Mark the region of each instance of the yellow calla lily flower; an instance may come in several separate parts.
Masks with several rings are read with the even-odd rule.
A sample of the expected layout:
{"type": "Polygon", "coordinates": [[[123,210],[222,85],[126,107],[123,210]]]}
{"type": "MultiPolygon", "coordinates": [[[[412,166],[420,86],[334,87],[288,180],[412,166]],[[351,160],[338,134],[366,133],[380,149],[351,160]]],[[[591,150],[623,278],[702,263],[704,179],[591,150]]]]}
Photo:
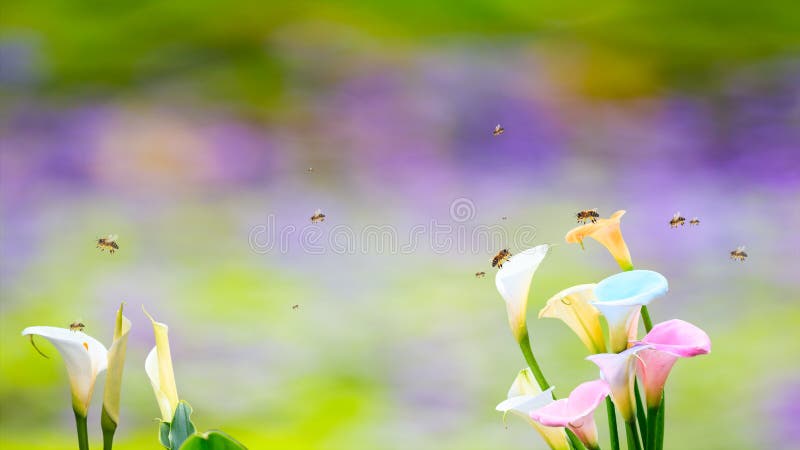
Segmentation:
{"type": "Polygon", "coordinates": [[[610,218],[606,219],[601,218],[596,220],[596,223],[591,223],[579,226],[571,230],[566,234],[565,239],[567,243],[579,243],[583,249],[583,240],[587,237],[594,239],[607,248],[607,249],[619,264],[623,271],[632,270],[633,266],[629,250],[622,236],[620,225],[620,221],[626,210],[619,210],[612,214],[610,218]]]}
{"type": "Polygon", "coordinates": [[[539,313],[539,318],[557,318],[566,323],[575,333],[589,350],[593,354],[606,352],[606,345],[600,321],[600,312],[590,302],[595,301],[594,289],[597,284],[582,284],[564,290],[551,297],[539,313]]]}
{"type": "Polygon", "coordinates": [[[122,379],[127,345],[128,335],[131,328],[131,322],[123,314],[124,302],[118,310],[115,324],[113,341],[108,353],[108,361],[106,379],[103,400],[102,423],[104,430],[107,428],[112,434],[119,421],[120,400],[122,379]]]}
{"type": "Polygon", "coordinates": [[[145,310],[144,312],[153,324],[156,345],[150,352],[146,358],[145,369],[155,393],[162,416],[162,421],[171,422],[177,408],[179,401],[172,363],[168,337],[168,325],[155,321],[145,310]]]}
{"type": "Polygon", "coordinates": [[[122,388],[122,372],[125,365],[125,352],[128,347],[128,334],[131,330],[131,321],[126,317],[122,315],[122,308],[126,305],[123,303],[117,311],[117,317],[114,327],[114,339],[108,351],[108,367],[106,370],[106,383],[103,393],[103,415],[101,419],[104,432],[107,428],[112,434],[119,423],[119,401],[122,388]]]}

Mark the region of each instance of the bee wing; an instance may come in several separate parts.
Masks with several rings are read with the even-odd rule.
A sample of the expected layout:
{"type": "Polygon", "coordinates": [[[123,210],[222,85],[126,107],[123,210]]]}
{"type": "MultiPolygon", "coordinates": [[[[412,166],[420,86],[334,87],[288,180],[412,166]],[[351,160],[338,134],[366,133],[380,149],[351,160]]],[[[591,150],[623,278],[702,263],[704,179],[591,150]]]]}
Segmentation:
{"type": "Polygon", "coordinates": [[[737,248],[737,252],[741,252],[745,250],[746,247],[743,245],[742,245],[737,248]]]}
{"type": "Polygon", "coordinates": [[[322,213],[321,209],[317,208],[319,209],[316,209],[314,215],[317,216],[322,214],[322,213]]]}
{"type": "Polygon", "coordinates": [[[114,234],[109,234],[107,238],[107,241],[112,242],[116,241],[118,237],[118,235],[114,234]]]}

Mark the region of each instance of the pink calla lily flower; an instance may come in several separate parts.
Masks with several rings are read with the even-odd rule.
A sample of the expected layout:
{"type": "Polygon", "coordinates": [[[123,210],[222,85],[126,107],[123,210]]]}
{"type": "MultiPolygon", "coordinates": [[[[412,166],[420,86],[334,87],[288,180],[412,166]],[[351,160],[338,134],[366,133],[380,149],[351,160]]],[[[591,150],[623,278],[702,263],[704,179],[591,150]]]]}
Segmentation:
{"type": "Polygon", "coordinates": [[[601,379],[607,383],[610,389],[610,394],[613,401],[626,423],[633,419],[636,409],[634,398],[634,381],[636,373],[634,363],[638,353],[649,348],[649,345],[637,345],[619,353],[607,353],[591,355],[586,358],[594,363],[599,367],[601,374],[601,379]]]}
{"type": "Polygon", "coordinates": [[[640,351],[637,369],[645,391],[647,403],[650,408],[657,407],[661,401],[662,392],[668,376],[678,358],[686,358],[709,353],[711,349],[711,342],[709,337],[704,331],[692,324],[681,320],[676,319],[657,324],[652,329],[638,344],[647,344],[650,348],[640,351]]]}
{"type": "Polygon", "coordinates": [[[535,421],[545,426],[554,427],[567,427],[590,449],[598,449],[597,434],[597,429],[593,414],[595,410],[611,392],[608,385],[604,380],[596,380],[583,383],[572,391],[567,399],[561,399],[530,412],[530,417],[535,421]]]}

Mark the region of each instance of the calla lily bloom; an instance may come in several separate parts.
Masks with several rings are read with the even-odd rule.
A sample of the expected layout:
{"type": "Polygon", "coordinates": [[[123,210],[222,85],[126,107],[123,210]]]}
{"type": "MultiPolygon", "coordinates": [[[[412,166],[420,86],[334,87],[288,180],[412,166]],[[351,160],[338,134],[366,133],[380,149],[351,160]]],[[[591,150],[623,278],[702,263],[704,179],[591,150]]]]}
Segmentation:
{"type": "Polygon", "coordinates": [[[496,409],[506,414],[510,412],[523,418],[537,430],[551,449],[562,450],[570,449],[565,433],[562,428],[543,425],[533,420],[530,415],[531,412],[553,403],[552,391],[554,387],[549,388],[543,392],[539,389],[529,368],[524,368],[517,376],[508,392],[507,400],[497,405],[496,409]]]}
{"type": "Polygon", "coordinates": [[[665,277],[657,272],[646,270],[634,270],[616,274],[605,279],[598,283],[594,290],[596,300],[591,302],[605,317],[608,323],[610,347],[612,352],[619,352],[627,348],[629,341],[635,340],[638,327],[639,313],[643,305],[648,305],[653,299],[665,294],[668,289],[668,283],[665,277]]]}
{"type": "Polygon", "coordinates": [[[509,323],[512,332],[516,340],[521,343],[527,334],[526,316],[528,299],[532,277],[549,251],[550,245],[543,244],[524,251],[511,257],[496,274],[496,285],[497,289],[506,303],[509,323]]]}
{"type": "Polygon", "coordinates": [[[597,429],[594,417],[594,411],[610,393],[608,384],[602,380],[595,380],[583,383],[572,391],[567,399],[558,400],[532,411],[529,416],[535,421],[543,425],[553,427],[568,427],[590,450],[599,448],[597,440],[597,429]]]}
{"type": "Polygon", "coordinates": [[[551,297],[539,313],[539,318],[545,317],[561,319],[574,331],[591,353],[606,353],[606,346],[599,318],[600,312],[590,302],[595,301],[594,289],[597,284],[583,284],[566,289],[551,297]]]}
{"type": "Polygon", "coordinates": [[[145,311],[146,316],[152,321],[154,330],[156,345],[150,352],[146,358],[145,365],[145,370],[149,378],[158,402],[163,422],[171,422],[177,408],[179,401],[173,369],[168,337],[168,326],[156,321],[145,311]]]}
{"type": "Polygon", "coordinates": [[[632,421],[635,413],[634,388],[635,371],[634,362],[637,353],[651,347],[645,346],[635,346],[620,353],[607,353],[591,355],[586,358],[594,363],[599,367],[602,379],[608,384],[613,402],[627,423],[632,421]]]}
{"type": "Polygon", "coordinates": [[[583,240],[587,237],[594,239],[607,248],[607,249],[624,271],[633,269],[630,252],[622,236],[620,225],[620,221],[626,210],[619,210],[612,214],[610,218],[606,219],[600,218],[594,223],[585,224],[572,229],[566,234],[565,239],[567,243],[579,243],[583,249],[583,240]]]}
{"type": "Polygon", "coordinates": [[[115,324],[113,341],[108,353],[108,366],[104,390],[103,407],[103,414],[101,419],[101,423],[104,433],[111,433],[112,437],[119,421],[120,400],[122,379],[127,346],[128,334],[131,328],[131,322],[123,314],[123,303],[118,310],[115,324]]]}
{"type": "Polygon", "coordinates": [[[661,401],[662,391],[671,370],[678,358],[686,358],[709,353],[711,349],[711,342],[709,337],[704,331],[692,324],[681,320],[676,319],[657,324],[652,329],[640,342],[651,347],[640,352],[637,367],[645,392],[648,407],[653,408],[658,406],[661,401]]]}
{"type": "Polygon", "coordinates": [[[104,345],[94,338],[80,331],[72,331],[66,328],[43,326],[34,326],[23,329],[22,335],[37,335],[49,340],[61,355],[66,366],[71,388],[73,409],[76,415],[81,417],[85,420],[97,377],[101,373],[106,370],[108,361],[107,357],[108,352],[104,345]]]}

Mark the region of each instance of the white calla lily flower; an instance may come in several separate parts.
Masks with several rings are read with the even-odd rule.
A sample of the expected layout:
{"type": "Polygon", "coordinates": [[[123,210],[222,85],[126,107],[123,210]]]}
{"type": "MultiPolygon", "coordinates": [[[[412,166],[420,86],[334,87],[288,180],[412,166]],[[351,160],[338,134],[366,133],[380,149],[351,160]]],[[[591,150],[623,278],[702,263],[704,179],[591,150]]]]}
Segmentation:
{"type": "Polygon", "coordinates": [[[497,405],[496,410],[504,413],[504,421],[506,414],[512,413],[521,417],[540,433],[542,437],[551,449],[562,450],[570,449],[563,427],[550,427],[542,425],[531,418],[530,413],[553,402],[553,386],[542,392],[536,384],[532,373],[529,367],[521,370],[509,389],[506,400],[497,405]]]}
{"type": "Polygon", "coordinates": [[[527,333],[526,318],[528,299],[532,277],[547,254],[550,248],[550,244],[543,244],[514,255],[498,270],[496,277],[496,287],[506,304],[509,323],[512,333],[518,342],[522,342],[527,333]]]}
{"type": "Polygon", "coordinates": [[[34,326],[23,329],[22,335],[36,335],[47,339],[57,350],[61,355],[66,367],[69,378],[71,388],[73,408],[76,414],[86,418],[97,376],[106,370],[108,361],[108,352],[105,346],[97,340],[81,331],[75,331],[65,328],[46,326],[34,326]]]}

